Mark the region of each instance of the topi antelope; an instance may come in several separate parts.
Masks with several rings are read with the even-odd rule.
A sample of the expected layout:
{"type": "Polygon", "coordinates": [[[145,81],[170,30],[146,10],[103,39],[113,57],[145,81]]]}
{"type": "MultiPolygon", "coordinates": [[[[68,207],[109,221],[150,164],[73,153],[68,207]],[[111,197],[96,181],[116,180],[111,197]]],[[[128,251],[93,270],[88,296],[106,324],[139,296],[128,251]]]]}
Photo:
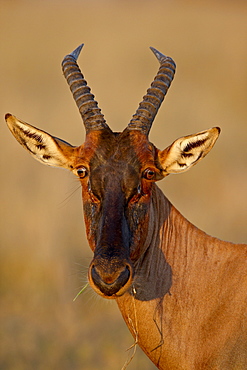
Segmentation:
{"type": "Polygon", "coordinates": [[[88,242],[94,254],[88,273],[89,284],[101,297],[116,299],[123,318],[140,347],[159,369],[247,369],[247,245],[238,245],[222,241],[207,235],[187,221],[166,198],[155,183],[170,174],[184,172],[200,161],[214,146],[220,131],[217,127],[178,139],[163,151],[158,149],[147,139],[153,121],[174,76],[175,64],[172,59],[151,48],[160,63],[158,73],[127,127],[120,133],[114,133],[107,124],[77,64],[77,59],[81,50],[81,46],[65,57],[62,63],[63,72],[72,92],[86,129],[86,138],[83,145],[75,147],[8,114],[6,118],[10,130],[19,142],[34,158],[47,165],[66,168],[73,172],[81,181],[84,213],[88,242]]]}

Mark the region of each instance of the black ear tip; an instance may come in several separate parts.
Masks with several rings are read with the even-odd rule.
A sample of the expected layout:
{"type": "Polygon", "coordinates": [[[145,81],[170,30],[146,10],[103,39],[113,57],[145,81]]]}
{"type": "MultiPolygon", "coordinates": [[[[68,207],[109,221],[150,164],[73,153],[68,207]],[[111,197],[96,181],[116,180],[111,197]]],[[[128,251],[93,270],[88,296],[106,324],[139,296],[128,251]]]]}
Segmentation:
{"type": "Polygon", "coordinates": [[[5,116],[5,120],[6,120],[13,115],[9,114],[11,113],[7,113],[5,116]]]}

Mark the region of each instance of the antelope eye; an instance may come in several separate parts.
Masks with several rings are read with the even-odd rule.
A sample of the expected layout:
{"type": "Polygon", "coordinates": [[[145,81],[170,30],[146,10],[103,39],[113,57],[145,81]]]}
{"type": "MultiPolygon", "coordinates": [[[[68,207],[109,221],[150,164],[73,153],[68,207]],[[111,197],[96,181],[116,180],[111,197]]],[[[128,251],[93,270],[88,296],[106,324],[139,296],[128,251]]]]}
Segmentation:
{"type": "Polygon", "coordinates": [[[147,168],[143,173],[143,177],[148,180],[150,180],[154,179],[155,175],[155,171],[151,170],[153,169],[147,168]]]}
{"type": "Polygon", "coordinates": [[[77,174],[80,178],[81,179],[85,178],[87,176],[88,172],[88,170],[84,167],[83,166],[77,169],[77,174]]]}

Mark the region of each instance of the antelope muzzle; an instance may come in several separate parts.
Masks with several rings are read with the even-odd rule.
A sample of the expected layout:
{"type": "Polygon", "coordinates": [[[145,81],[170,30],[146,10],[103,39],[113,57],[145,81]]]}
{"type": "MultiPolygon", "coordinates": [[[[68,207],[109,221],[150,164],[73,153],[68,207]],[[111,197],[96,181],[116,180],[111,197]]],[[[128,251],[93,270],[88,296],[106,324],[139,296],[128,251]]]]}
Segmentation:
{"type": "Polygon", "coordinates": [[[125,293],[132,283],[133,279],[133,267],[130,258],[130,249],[131,237],[127,219],[125,213],[126,201],[123,193],[120,189],[119,182],[113,177],[108,183],[107,189],[110,191],[105,191],[102,203],[101,213],[97,227],[97,236],[96,247],[94,251],[94,257],[89,268],[89,282],[93,289],[99,294],[106,298],[115,298],[125,293]]]}
{"type": "Polygon", "coordinates": [[[132,264],[124,259],[120,260],[115,258],[110,259],[108,258],[97,257],[93,259],[93,260],[89,268],[89,281],[92,287],[97,293],[106,298],[116,298],[124,294],[132,284],[133,276],[133,269],[132,264]]]}

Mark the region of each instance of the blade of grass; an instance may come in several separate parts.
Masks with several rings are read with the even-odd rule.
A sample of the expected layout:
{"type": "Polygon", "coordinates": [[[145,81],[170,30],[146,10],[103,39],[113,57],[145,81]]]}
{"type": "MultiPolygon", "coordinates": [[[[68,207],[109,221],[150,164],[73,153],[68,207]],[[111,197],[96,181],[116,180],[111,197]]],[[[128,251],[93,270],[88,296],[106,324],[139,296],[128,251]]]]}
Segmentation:
{"type": "Polygon", "coordinates": [[[77,299],[79,295],[83,293],[83,291],[87,288],[88,284],[88,282],[78,293],[73,300],[73,302],[77,299]]]}

